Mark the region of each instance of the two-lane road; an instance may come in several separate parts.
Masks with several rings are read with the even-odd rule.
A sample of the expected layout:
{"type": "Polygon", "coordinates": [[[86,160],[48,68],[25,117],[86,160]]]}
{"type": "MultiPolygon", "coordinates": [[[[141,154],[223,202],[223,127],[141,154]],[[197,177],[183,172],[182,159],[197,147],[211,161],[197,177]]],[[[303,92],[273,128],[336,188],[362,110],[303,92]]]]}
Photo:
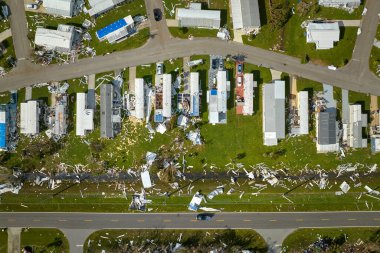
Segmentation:
{"type": "Polygon", "coordinates": [[[246,55],[246,62],[270,68],[320,82],[355,91],[380,95],[380,79],[368,71],[368,53],[373,45],[369,42],[374,38],[374,31],[377,27],[380,10],[380,0],[368,0],[366,4],[370,9],[363,19],[362,35],[360,35],[355,47],[354,60],[346,67],[335,71],[329,70],[325,67],[314,64],[301,64],[298,58],[233,42],[227,42],[210,38],[198,38],[191,40],[175,39],[171,38],[164,20],[157,22],[152,18],[153,12],[152,8],[162,8],[162,1],[145,0],[151,24],[152,36],[148,43],[141,48],[125,51],[115,52],[108,55],[91,58],[81,59],[72,64],[60,65],[54,65],[43,67],[35,65],[35,69],[30,68],[18,68],[0,80],[0,92],[24,87],[39,83],[54,81],[60,81],[122,68],[152,63],[168,59],[192,55],[207,54],[231,55],[242,54],[246,55]]]}
{"type": "Polygon", "coordinates": [[[196,221],[196,213],[128,213],[124,214],[116,213],[0,213],[0,227],[52,227],[64,229],[100,229],[109,228],[132,229],[152,229],[156,228],[169,229],[212,229],[233,228],[256,229],[279,229],[309,227],[333,227],[380,226],[380,212],[296,212],[292,213],[288,212],[268,212],[264,213],[216,213],[214,217],[209,221],[196,221]]]}

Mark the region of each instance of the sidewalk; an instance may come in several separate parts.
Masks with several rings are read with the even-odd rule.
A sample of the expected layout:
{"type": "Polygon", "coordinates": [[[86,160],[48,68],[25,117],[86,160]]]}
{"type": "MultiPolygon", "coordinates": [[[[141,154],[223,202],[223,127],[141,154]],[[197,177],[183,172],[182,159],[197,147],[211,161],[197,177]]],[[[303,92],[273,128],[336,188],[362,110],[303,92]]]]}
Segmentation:
{"type": "Polygon", "coordinates": [[[0,42],[1,42],[12,36],[11,29],[8,29],[6,30],[1,33],[0,34],[0,42]]]}

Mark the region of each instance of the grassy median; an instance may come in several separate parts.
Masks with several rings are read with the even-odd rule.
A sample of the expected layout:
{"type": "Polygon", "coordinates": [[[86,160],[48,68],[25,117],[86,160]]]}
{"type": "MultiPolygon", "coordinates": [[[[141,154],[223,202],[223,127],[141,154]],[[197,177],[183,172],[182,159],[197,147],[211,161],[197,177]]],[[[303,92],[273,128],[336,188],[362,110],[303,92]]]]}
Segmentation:
{"type": "Polygon", "coordinates": [[[380,252],[380,228],[355,228],[328,228],[314,229],[310,228],[306,229],[298,229],[286,238],[283,243],[283,252],[302,252],[309,248],[313,250],[312,252],[380,252]],[[320,239],[322,243],[316,244],[320,239]]]}
{"type": "Polygon", "coordinates": [[[7,253],[8,251],[7,247],[8,243],[8,237],[7,230],[5,228],[1,228],[0,231],[0,253],[7,253]]]}
{"type": "Polygon", "coordinates": [[[33,253],[53,252],[57,252],[68,253],[69,251],[69,242],[61,231],[57,229],[39,228],[30,228],[26,229],[23,229],[21,233],[21,249],[28,247],[28,248],[32,249],[33,253]]]}
{"type": "Polygon", "coordinates": [[[245,249],[256,253],[267,252],[267,247],[265,241],[259,234],[252,230],[164,230],[101,230],[91,234],[84,244],[84,252],[93,253],[99,253],[103,250],[115,252],[127,251],[132,252],[138,251],[143,252],[160,249],[161,250],[175,247],[177,243],[181,245],[177,252],[208,252],[214,249],[222,249],[227,252],[237,252],[245,249]]]}

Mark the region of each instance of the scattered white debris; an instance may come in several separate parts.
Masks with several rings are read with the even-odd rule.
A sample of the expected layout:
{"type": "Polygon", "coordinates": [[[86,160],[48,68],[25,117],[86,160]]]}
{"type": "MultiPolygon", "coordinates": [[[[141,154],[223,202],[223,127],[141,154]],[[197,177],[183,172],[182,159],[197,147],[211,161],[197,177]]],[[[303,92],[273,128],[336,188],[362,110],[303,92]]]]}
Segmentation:
{"type": "Polygon", "coordinates": [[[189,202],[188,210],[193,211],[197,211],[201,203],[203,198],[204,198],[203,195],[198,192],[196,192],[193,197],[190,203],[189,202]]]}
{"type": "Polygon", "coordinates": [[[200,207],[199,209],[206,212],[221,212],[221,210],[207,207],[200,207]]]}
{"type": "Polygon", "coordinates": [[[201,145],[202,143],[201,139],[200,132],[199,130],[195,131],[190,131],[187,135],[186,133],[186,137],[194,144],[192,145],[201,145]]]}
{"type": "Polygon", "coordinates": [[[224,192],[224,188],[225,187],[221,186],[219,187],[218,187],[207,195],[208,200],[209,199],[213,199],[216,196],[223,193],[224,192]]]}
{"type": "Polygon", "coordinates": [[[349,184],[345,181],[340,185],[340,190],[341,188],[342,192],[347,193],[350,189],[350,188],[349,184]]]}
{"type": "Polygon", "coordinates": [[[167,130],[166,126],[164,126],[166,125],[161,123],[159,124],[158,125],[156,129],[156,133],[157,132],[161,134],[164,134],[167,130]]]}
{"type": "Polygon", "coordinates": [[[148,170],[144,170],[146,171],[141,172],[141,177],[142,183],[144,188],[151,188],[152,186],[150,175],[148,170]]]}

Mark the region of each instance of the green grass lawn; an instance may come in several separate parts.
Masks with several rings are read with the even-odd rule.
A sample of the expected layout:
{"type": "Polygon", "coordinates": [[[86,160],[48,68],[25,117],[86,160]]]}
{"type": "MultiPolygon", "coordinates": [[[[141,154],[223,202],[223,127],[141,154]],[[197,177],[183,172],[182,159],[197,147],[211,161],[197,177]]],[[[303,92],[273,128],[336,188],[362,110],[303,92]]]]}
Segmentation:
{"type": "Polygon", "coordinates": [[[90,235],[84,244],[84,252],[95,253],[100,253],[103,249],[120,251],[127,248],[132,252],[133,248],[129,241],[133,241],[133,245],[141,251],[147,252],[147,249],[151,247],[168,246],[170,243],[178,241],[178,238],[181,238],[180,242],[184,248],[178,250],[181,252],[203,252],[210,251],[214,247],[220,245],[222,240],[226,244],[225,249],[229,252],[234,252],[239,249],[248,249],[256,253],[267,252],[267,247],[263,238],[256,232],[252,230],[207,230],[207,232],[204,230],[143,230],[112,230],[108,229],[98,231],[90,235]],[[147,239],[154,240],[155,244],[146,244],[147,239]],[[145,246],[140,247],[141,244],[145,246]]]}
{"type": "Polygon", "coordinates": [[[310,228],[306,229],[299,229],[292,233],[284,240],[283,245],[284,252],[301,252],[307,248],[311,244],[317,241],[319,237],[324,238],[330,238],[337,244],[326,251],[317,251],[320,252],[348,252],[343,250],[346,246],[362,242],[363,246],[355,248],[351,249],[353,253],[354,252],[359,252],[360,249],[365,251],[361,252],[378,252],[380,249],[380,228],[362,228],[357,227],[353,228],[332,228],[314,229],[310,228]],[[368,247],[366,251],[363,247],[364,246],[368,247]]]}
{"type": "MultiPolygon", "coordinates": [[[[182,194],[175,193],[169,198],[156,193],[148,193],[147,199],[151,199],[152,203],[148,205],[152,212],[186,212],[189,203],[195,191],[201,191],[206,195],[220,185],[225,185],[225,193],[218,196],[202,205],[227,211],[333,211],[344,210],[359,211],[380,210],[380,202],[362,193],[364,187],[354,187],[350,179],[346,176],[335,179],[330,178],[330,183],[326,189],[320,190],[317,185],[319,180],[313,181],[313,186],[308,185],[300,187],[291,192],[287,196],[293,203],[285,199],[283,194],[300,183],[294,183],[287,180],[283,181],[284,186],[273,187],[269,185],[257,195],[258,189],[253,186],[244,175],[238,178],[238,184],[230,184],[230,177],[221,169],[207,169],[208,179],[197,181],[192,184],[194,188],[190,194],[185,188],[182,194]],[[346,180],[351,186],[349,193],[341,196],[336,196],[334,192],[340,190],[339,185],[346,180]],[[225,194],[231,188],[236,190],[230,195],[225,194]]],[[[106,182],[95,183],[91,181],[83,180],[80,184],[62,183],[59,188],[52,190],[48,189],[46,185],[38,186],[26,182],[18,195],[7,193],[2,196],[0,211],[45,211],[50,212],[55,211],[68,212],[72,211],[93,212],[129,212],[130,197],[134,192],[142,187],[140,178],[132,178],[125,181],[127,198],[122,194],[123,182],[119,188],[116,183],[106,182]]],[[[155,175],[156,170],[151,169],[152,179],[156,189],[160,189],[161,192],[173,192],[172,188],[166,183],[159,180],[155,175]]],[[[380,178],[370,176],[361,176],[360,182],[374,189],[380,184],[380,178]]],[[[197,178],[199,173],[191,175],[189,170],[187,175],[193,179],[197,178]]],[[[177,181],[183,187],[188,181],[184,182],[177,181]]],[[[264,183],[258,178],[255,183],[264,183]]],[[[191,170],[197,172],[196,168],[191,170]]]]}
{"type": "Polygon", "coordinates": [[[34,253],[53,252],[69,252],[69,245],[67,240],[61,231],[56,229],[38,228],[32,228],[34,229],[28,228],[30,229],[24,229],[21,233],[21,248],[28,246],[32,248],[34,253]]]}
{"type": "Polygon", "coordinates": [[[7,242],[8,238],[8,235],[6,229],[1,229],[0,232],[0,253],[7,253],[8,251],[7,247],[8,241],[7,242]]]}
{"type": "Polygon", "coordinates": [[[355,45],[356,38],[357,28],[349,27],[345,27],[340,29],[340,41],[335,45],[333,49],[325,50],[315,50],[315,44],[311,43],[307,44],[306,41],[306,37],[304,36],[305,30],[300,27],[303,20],[302,18],[295,15],[289,21],[285,28],[284,35],[284,47],[286,54],[300,58],[305,57],[303,56],[308,55],[311,61],[320,64],[325,65],[329,65],[342,66],[348,63],[351,58],[353,49],[355,45]]]}
{"type": "MultiPolygon", "coordinates": [[[[131,37],[119,43],[110,44],[106,41],[100,42],[96,36],[96,31],[126,16],[131,15],[133,16],[140,15],[146,16],[145,4],[144,0],[138,0],[123,4],[108,12],[102,15],[95,20],[95,26],[89,29],[89,32],[93,39],[89,42],[84,42],[85,45],[95,49],[97,55],[101,55],[118,51],[136,48],[145,44],[149,37],[149,28],[144,28],[138,31],[138,33],[131,37]]],[[[81,14],[72,18],[67,18],[55,17],[44,14],[38,14],[27,12],[27,18],[29,27],[31,30],[28,36],[30,40],[34,41],[36,26],[43,26],[46,28],[50,28],[55,29],[60,24],[67,24],[81,27],[81,25],[85,19],[91,20],[88,14],[81,13],[81,14]]]]}
{"type": "MultiPolygon", "coordinates": [[[[229,29],[231,38],[233,38],[233,33],[232,26],[233,28],[232,19],[229,13],[229,1],[225,0],[210,0],[208,1],[202,0],[197,2],[202,2],[202,9],[221,10],[221,22],[220,26],[225,28],[225,26],[229,29]]],[[[184,38],[188,38],[189,34],[195,37],[216,37],[218,29],[207,29],[189,28],[185,28],[169,27],[169,30],[174,37],[184,38]]],[[[167,8],[165,8],[165,15],[167,19],[175,19],[175,8],[183,8],[188,7],[189,3],[194,1],[186,0],[167,0],[163,2],[167,8]],[[176,6],[173,10],[172,6],[176,6]]]]}
{"type": "Polygon", "coordinates": [[[6,51],[4,52],[0,56],[0,67],[4,68],[7,71],[11,69],[13,67],[7,62],[7,58],[9,57],[13,57],[15,60],[16,58],[13,43],[12,37],[10,37],[8,38],[2,42],[3,45],[6,51]]]}
{"type": "Polygon", "coordinates": [[[218,30],[216,29],[208,29],[192,28],[188,28],[184,27],[180,28],[176,27],[169,27],[169,30],[174,37],[180,37],[178,38],[188,39],[190,35],[196,37],[216,37],[218,30]]]}
{"type": "MultiPolygon", "coordinates": [[[[306,16],[301,16],[297,11],[289,20],[286,24],[283,29],[271,30],[268,24],[264,22],[259,34],[255,36],[243,36],[243,42],[246,44],[266,49],[270,49],[274,48],[286,54],[300,58],[305,58],[306,54],[310,59],[310,61],[324,65],[329,65],[342,66],[348,63],[352,56],[352,51],[354,47],[356,38],[357,28],[349,27],[341,28],[341,37],[339,42],[335,45],[333,49],[327,50],[315,50],[315,44],[307,44],[305,34],[306,30],[300,26],[303,21],[307,19],[319,18],[336,19],[357,19],[361,18],[361,13],[363,9],[363,5],[362,5],[351,14],[342,10],[334,8],[329,8],[321,7],[317,13],[306,16]]],[[[297,8],[296,1],[290,1],[290,6],[297,8]]],[[[270,20],[270,14],[267,7],[266,14],[266,18],[270,20]]],[[[268,0],[264,2],[265,6],[269,6],[268,0]]]]}

